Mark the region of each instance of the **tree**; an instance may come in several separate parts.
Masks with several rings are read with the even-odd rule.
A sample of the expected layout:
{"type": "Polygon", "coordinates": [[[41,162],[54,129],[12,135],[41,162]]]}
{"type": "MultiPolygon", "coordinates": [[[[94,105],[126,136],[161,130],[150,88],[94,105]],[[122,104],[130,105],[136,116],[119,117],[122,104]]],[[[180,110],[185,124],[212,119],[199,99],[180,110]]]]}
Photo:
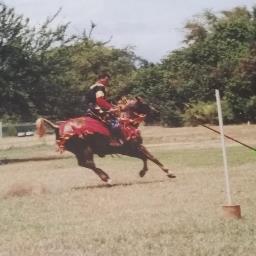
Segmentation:
{"type": "MultiPolygon", "coordinates": [[[[199,20],[194,20],[188,23],[185,27],[188,32],[185,39],[187,46],[183,48],[173,52],[163,60],[160,68],[167,80],[165,80],[166,86],[172,87],[176,86],[177,90],[176,103],[182,101],[186,103],[199,104],[203,106],[200,102],[210,103],[215,101],[214,94],[214,89],[219,89],[227,107],[228,118],[229,122],[243,122],[247,120],[254,121],[255,93],[255,79],[252,70],[254,68],[254,54],[252,45],[254,44],[256,37],[255,8],[251,13],[245,8],[238,7],[229,11],[225,11],[218,15],[216,15],[208,11],[199,16],[199,20]]],[[[174,101],[170,97],[169,102],[174,101]]],[[[182,111],[186,111],[183,107],[182,111]]]]}
{"type": "Polygon", "coordinates": [[[61,51],[63,47],[73,40],[73,37],[66,38],[65,32],[67,28],[68,24],[57,26],[55,29],[49,28],[53,20],[57,16],[58,12],[52,18],[48,18],[44,24],[37,30],[29,27],[29,19],[24,19],[22,15],[17,15],[13,8],[9,8],[4,4],[0,2],[0,72],[1,76],[0,83],[0,116],[16,116],[16,119],[24,120],[29,120],[38,113],[43,106],[47,107],[49,92],[53,89],[52,79],[53,75],[60,74],[67,65],[67,57],[63,58],[66,60],[64,67],[60,58],[56,58],[56,53],[54,56],[49,52],[53,52],[53,48],[58,48],[57,52],[61,51]]]}

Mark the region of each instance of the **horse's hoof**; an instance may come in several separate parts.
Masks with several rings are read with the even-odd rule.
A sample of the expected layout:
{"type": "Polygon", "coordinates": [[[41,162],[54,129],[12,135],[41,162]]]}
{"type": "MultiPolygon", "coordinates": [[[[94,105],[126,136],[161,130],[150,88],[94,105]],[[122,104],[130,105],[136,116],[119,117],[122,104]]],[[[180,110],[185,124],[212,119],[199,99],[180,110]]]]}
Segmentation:
{"type": "Polygon", "coordinates": [[[108,186],[112,186],[112,180],[109,178],[106,183],[107,183],[108,186]]]}
{"type": "Polygon", "coordinates": [[[172,178],[176,178],[176,175],[172,173],[168,173],[167,176],[167,177],[172,178]]]}
{"type": "Polygon", "coordinates": [[[146,170],[141,170],[139,173],[140,177],[144,177],[146,173],[146,170]]]}
{"type": "Polygon", "coordinates": [[[107,183],[110,181],[108,180],[112,180],[105,174],[102,173],[98,174],[98,175],[102,181],[106,182],[107,183]]]}

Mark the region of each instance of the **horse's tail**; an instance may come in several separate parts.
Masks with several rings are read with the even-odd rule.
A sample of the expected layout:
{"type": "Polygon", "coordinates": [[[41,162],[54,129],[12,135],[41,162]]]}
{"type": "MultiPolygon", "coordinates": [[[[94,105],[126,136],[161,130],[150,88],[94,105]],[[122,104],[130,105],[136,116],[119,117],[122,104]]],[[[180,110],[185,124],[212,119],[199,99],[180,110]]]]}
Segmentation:
{"type": "Polygon", "coordinates": [[[55,130],[56,131],[58,130],[59,126],[48,120],[44,118],[38,118],[36,121],[36,131],[39,136],[39,137],[43,137],[44,136],[46,132],[45,123],[55,130]]]}

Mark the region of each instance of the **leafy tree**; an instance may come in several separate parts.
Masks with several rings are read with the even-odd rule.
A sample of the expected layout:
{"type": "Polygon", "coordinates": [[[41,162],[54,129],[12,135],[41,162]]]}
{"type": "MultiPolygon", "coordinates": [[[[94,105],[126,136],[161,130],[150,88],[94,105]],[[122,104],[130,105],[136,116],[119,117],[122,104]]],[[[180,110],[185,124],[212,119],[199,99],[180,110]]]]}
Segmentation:
{"type": "MultiPolygon", "coordinates": [[[[255,9],[250,13],[246,8],[237,7],[232,10],[222,12],[219,16],[208,11],[199,16],[199,20],[194,20],[188,23],[185,27],[187,31],[185,38],[186,47],[173,52],[162,61],[160,68],[167,80],[165,80],[166,86],[172,87],[175,85],[177,88],[176,102],[192,103],[195,107],[199,107],[202,111],[211,102],[215,103],[214,90],[219,88],[228,111],[227,118],[229,122],[243,122],[247,120],[255,121],[254,115],[255,103],[254,97],[255,93],[255,81],[252,70],[254,67],[254,46],[256,32],[255,13],[255,9]]],[[[188,122],[188,112],[186,112],[185,121],[188,122]]],[[[186,109],[181,107],[182,112],[186,109]]],[[[174,100],[170,97],[169,101],[174,100]]]]}
{"type": "MultiPolygon", "coordinates": [[[[8,8],[5,4],[0,3],[0,84],[0,116],[11,116],[15,115],[19,120],[29,120],[39,112],[40,113],[43,107],[47,110],[51,92],[54,86],[51,78],[63,71],[63,62],[59,62],[60,59],[56,59],[56,53],[54,57],[48,52],[55,47],[60,49],[70,42],[73,38],[66,38],[65,32],[68,25],[60,25],[53,29],[49,27],[56,16],[47,19],[45,23],[38,30],[29,27],[29,19],[24,19],[22,15],[17,15],[13,8],[8,8]]],[[[50,113],[46,110],[45,113],[50,113]]]]}
{"type": "Polygon", "coordinates": [[[57,119],[65,119],[72,116],[81,115],[85,112],[86,104],[84,97],[90,85],[94,83],[98,74],[102,71],[108,71],[112,78],[109,94],[110,99],[115,102],[124,95],[132,95],[141,96],[160,111],[160,116],[156,121],[164,125],[179,126],[185,124],[195,124],[194,115],[200,116],[200,120],[210,123],[216,123],[215,95],[214,90],[219,89],[222,96],[225,122],[234,123],[249,121],[256,122],[256,43],[256,11],[255,7],[250,11],[243,7],[237,7],[231,10],[215,14],[210,11],[206,11],[190,21],[185,25],[186,34],[184,40],[185,46],[172,52],[158,64],[153,64],[136,56],[132,48],[119,49],[107,45],[111,41],[101,42],[93,39],[93,34],[96,24],[92,22],[88,32],[85,29],[83,35],[67,36],[67,29],[69,24],[60,25],[52,29],[52,23],[58,15],[59,11],[52,17],[48,18],[42,26],[37,29],[29,26],[29,19],[25,19],[22,15],[17,15],[14,10],[1,3],[0,8],[0,119],[31,120],[38,115],[44,115],[57,119]],[[190,104],[191,108],[187,109],[186,104],[190,104]]]}

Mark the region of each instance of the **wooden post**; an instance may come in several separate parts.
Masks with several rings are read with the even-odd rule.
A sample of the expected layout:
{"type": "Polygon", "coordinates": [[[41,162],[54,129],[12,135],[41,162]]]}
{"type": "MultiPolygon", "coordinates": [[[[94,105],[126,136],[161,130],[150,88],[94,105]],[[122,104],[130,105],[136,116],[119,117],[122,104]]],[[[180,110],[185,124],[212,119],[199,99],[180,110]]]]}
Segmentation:
{"type": "Polygon", "coordinates": [[[218,114],[219,125],[221,137],[221,141],[223,157],[224,169],[225,178],[226,192],[228,204],[230,205],[232,204],[230,188],[229,176],[228,171],[227,160],[225,143],[224,136],[223,126],[223,122],[221,106],[220,99],[219,90],[215,90],[217,104],[218,114]]]}
{"type": "Polygon", "coordinates": [[[220,99],[219,90],[215,90],[217,104],[218,114],[219,124],[221,139],[222,150],[223,156],[224,169],[225,179],[226,194],[227,198],[228,205],[223,206],[224,216],[228,218],[241,218],[241,214],[240,205],[232,205],[231,193],[230,186],[228,169],[227,160],[226,149],[225,144],[224,133],[223,122],[221,106],[220,99]]]}
{"type": "Polygon", "coordinates": [[[2,123],[0,120],[0,139],[1,139],[3,135],[2,130],[2,126],[3,128],[2,123]]]}

